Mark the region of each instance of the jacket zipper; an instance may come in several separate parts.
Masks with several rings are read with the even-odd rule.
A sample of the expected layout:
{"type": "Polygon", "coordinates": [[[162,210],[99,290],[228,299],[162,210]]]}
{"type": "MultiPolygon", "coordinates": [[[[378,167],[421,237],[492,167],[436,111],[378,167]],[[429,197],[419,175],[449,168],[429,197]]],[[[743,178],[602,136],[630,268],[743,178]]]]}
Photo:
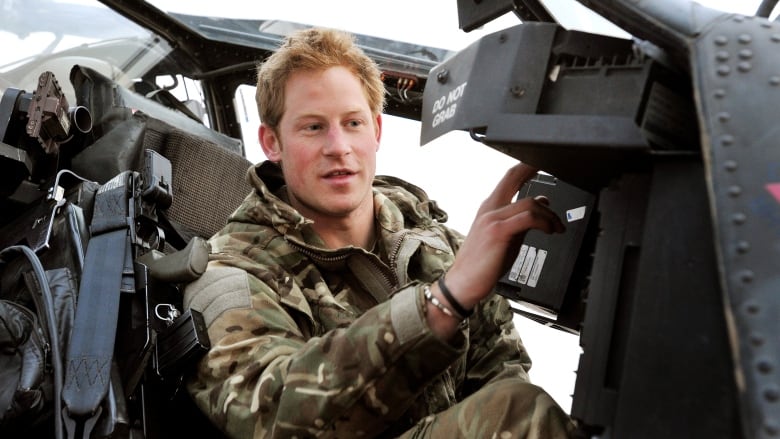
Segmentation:
{"type": "MultiPolygon", "coordinates": [[[[377,256],[367,257],[364,255],[371,264],[382,277],[391,290],[397,288],[399,281],[392,268],[396,262],[397,255],[400,250],[403,239],[410,232],[404,231],[398,239],[394,243],[388,255],[390,266],[385,265],[377,256]]],[[[327,263],[331,263],[344,261],[355,252],[360,250],[347,250],[340,254],[331,256],[325,256],[297,242],[290,240],[285,237],[285,240],[292,246],[305,255],[312,259],[327,263]]]]}
{"type": "Polygon", "coordinates": [[[403,241],[409,233],[411,232],[407,230],[403,230],[398,238],[394,240],[393,245],[391,249],[388,253],[389,265],[390,270],[392,271],[395,282],[393,285],[397,285],[400,281],[395,273],[394,267],[396,266],[397,260],[398,255],[402,246],[403,241]]]}

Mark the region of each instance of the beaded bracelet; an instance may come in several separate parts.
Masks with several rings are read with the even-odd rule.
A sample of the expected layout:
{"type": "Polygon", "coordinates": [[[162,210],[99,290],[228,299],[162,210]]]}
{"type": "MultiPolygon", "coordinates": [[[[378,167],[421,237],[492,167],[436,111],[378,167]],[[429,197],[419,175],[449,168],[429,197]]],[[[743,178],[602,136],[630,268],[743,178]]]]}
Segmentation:
{"type": "Polygon", "coordinates": [[[424,288],[424,295],[425,299],[433,304],[437,308],[446,315],[455,318],[459,320],[465,319],[459,315],[456,315],[454,311],[450,309],[435,297],[432,293],[429,287],[426,285],[424,288]]]}
{"type": "Polygon", "coordinates": [[[474,310],[473,308],[470,310],[466,310],[455,298],[450,291],[446,285],[444,281],[444,276],[442,275],[438,280],[438,284],[440,289],[442,293],[455,311],[464,318],[468,318],[473,314],[474,310]]]}

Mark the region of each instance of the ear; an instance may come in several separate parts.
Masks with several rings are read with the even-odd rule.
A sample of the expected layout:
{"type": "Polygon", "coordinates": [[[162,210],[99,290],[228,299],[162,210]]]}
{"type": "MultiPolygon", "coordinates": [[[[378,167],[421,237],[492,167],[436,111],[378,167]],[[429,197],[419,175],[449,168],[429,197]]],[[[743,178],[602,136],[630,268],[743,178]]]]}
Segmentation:
{"type": "Polygon", "coordinates": [[[375,122],[375,133],[377,145],[376,144],[376,149],[378,152],[380,145],[381,136],[382,128],[382,117],[381,113],[377,114],[375,122]]]}
{"type": "Polygon", "coordinates": [[[269,160],[273,162],[281,162],[281,149],[279,140],[274,130],[264,124],[261,124],[258,132],[260,144],[264,153],[269,160]]]}

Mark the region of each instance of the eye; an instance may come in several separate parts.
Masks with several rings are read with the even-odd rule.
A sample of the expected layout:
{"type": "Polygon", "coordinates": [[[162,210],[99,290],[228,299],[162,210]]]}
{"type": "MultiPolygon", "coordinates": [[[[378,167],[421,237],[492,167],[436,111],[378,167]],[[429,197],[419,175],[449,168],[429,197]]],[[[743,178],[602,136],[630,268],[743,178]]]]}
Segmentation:
{"type": "Polygon", "coordinates": [[[312,131],[312,132],[321,130],[322,128],[322,124],[317,123],[314,123],[306,125],[304,127],[305,132],[306,131],[312,131]]]}
{"type": "Polygon", "coordinates": [[[363,123],[362,120],[354,119],[349,121],[348,120],[347,125],[350,127],[355,128],[359,127],[364,124],[363,123]]]}

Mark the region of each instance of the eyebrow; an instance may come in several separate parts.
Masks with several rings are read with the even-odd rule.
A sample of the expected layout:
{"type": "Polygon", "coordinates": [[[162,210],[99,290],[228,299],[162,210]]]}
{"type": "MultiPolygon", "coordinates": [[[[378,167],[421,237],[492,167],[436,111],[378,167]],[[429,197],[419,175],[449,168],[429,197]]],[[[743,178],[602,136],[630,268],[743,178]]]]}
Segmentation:
{"type": "MultiPolygon", "coordinates": [[[[309,118],[322,119],[323,115],[320,113],[313,113],[304,113],[296,116],[291,120],[295,122],[309,118]]],[[[340,114],[340,117],[349,117],[357,115],[362,115],[366,113],[366,111],[357,109],[355,110],[349,110],[340,114]]]]}

